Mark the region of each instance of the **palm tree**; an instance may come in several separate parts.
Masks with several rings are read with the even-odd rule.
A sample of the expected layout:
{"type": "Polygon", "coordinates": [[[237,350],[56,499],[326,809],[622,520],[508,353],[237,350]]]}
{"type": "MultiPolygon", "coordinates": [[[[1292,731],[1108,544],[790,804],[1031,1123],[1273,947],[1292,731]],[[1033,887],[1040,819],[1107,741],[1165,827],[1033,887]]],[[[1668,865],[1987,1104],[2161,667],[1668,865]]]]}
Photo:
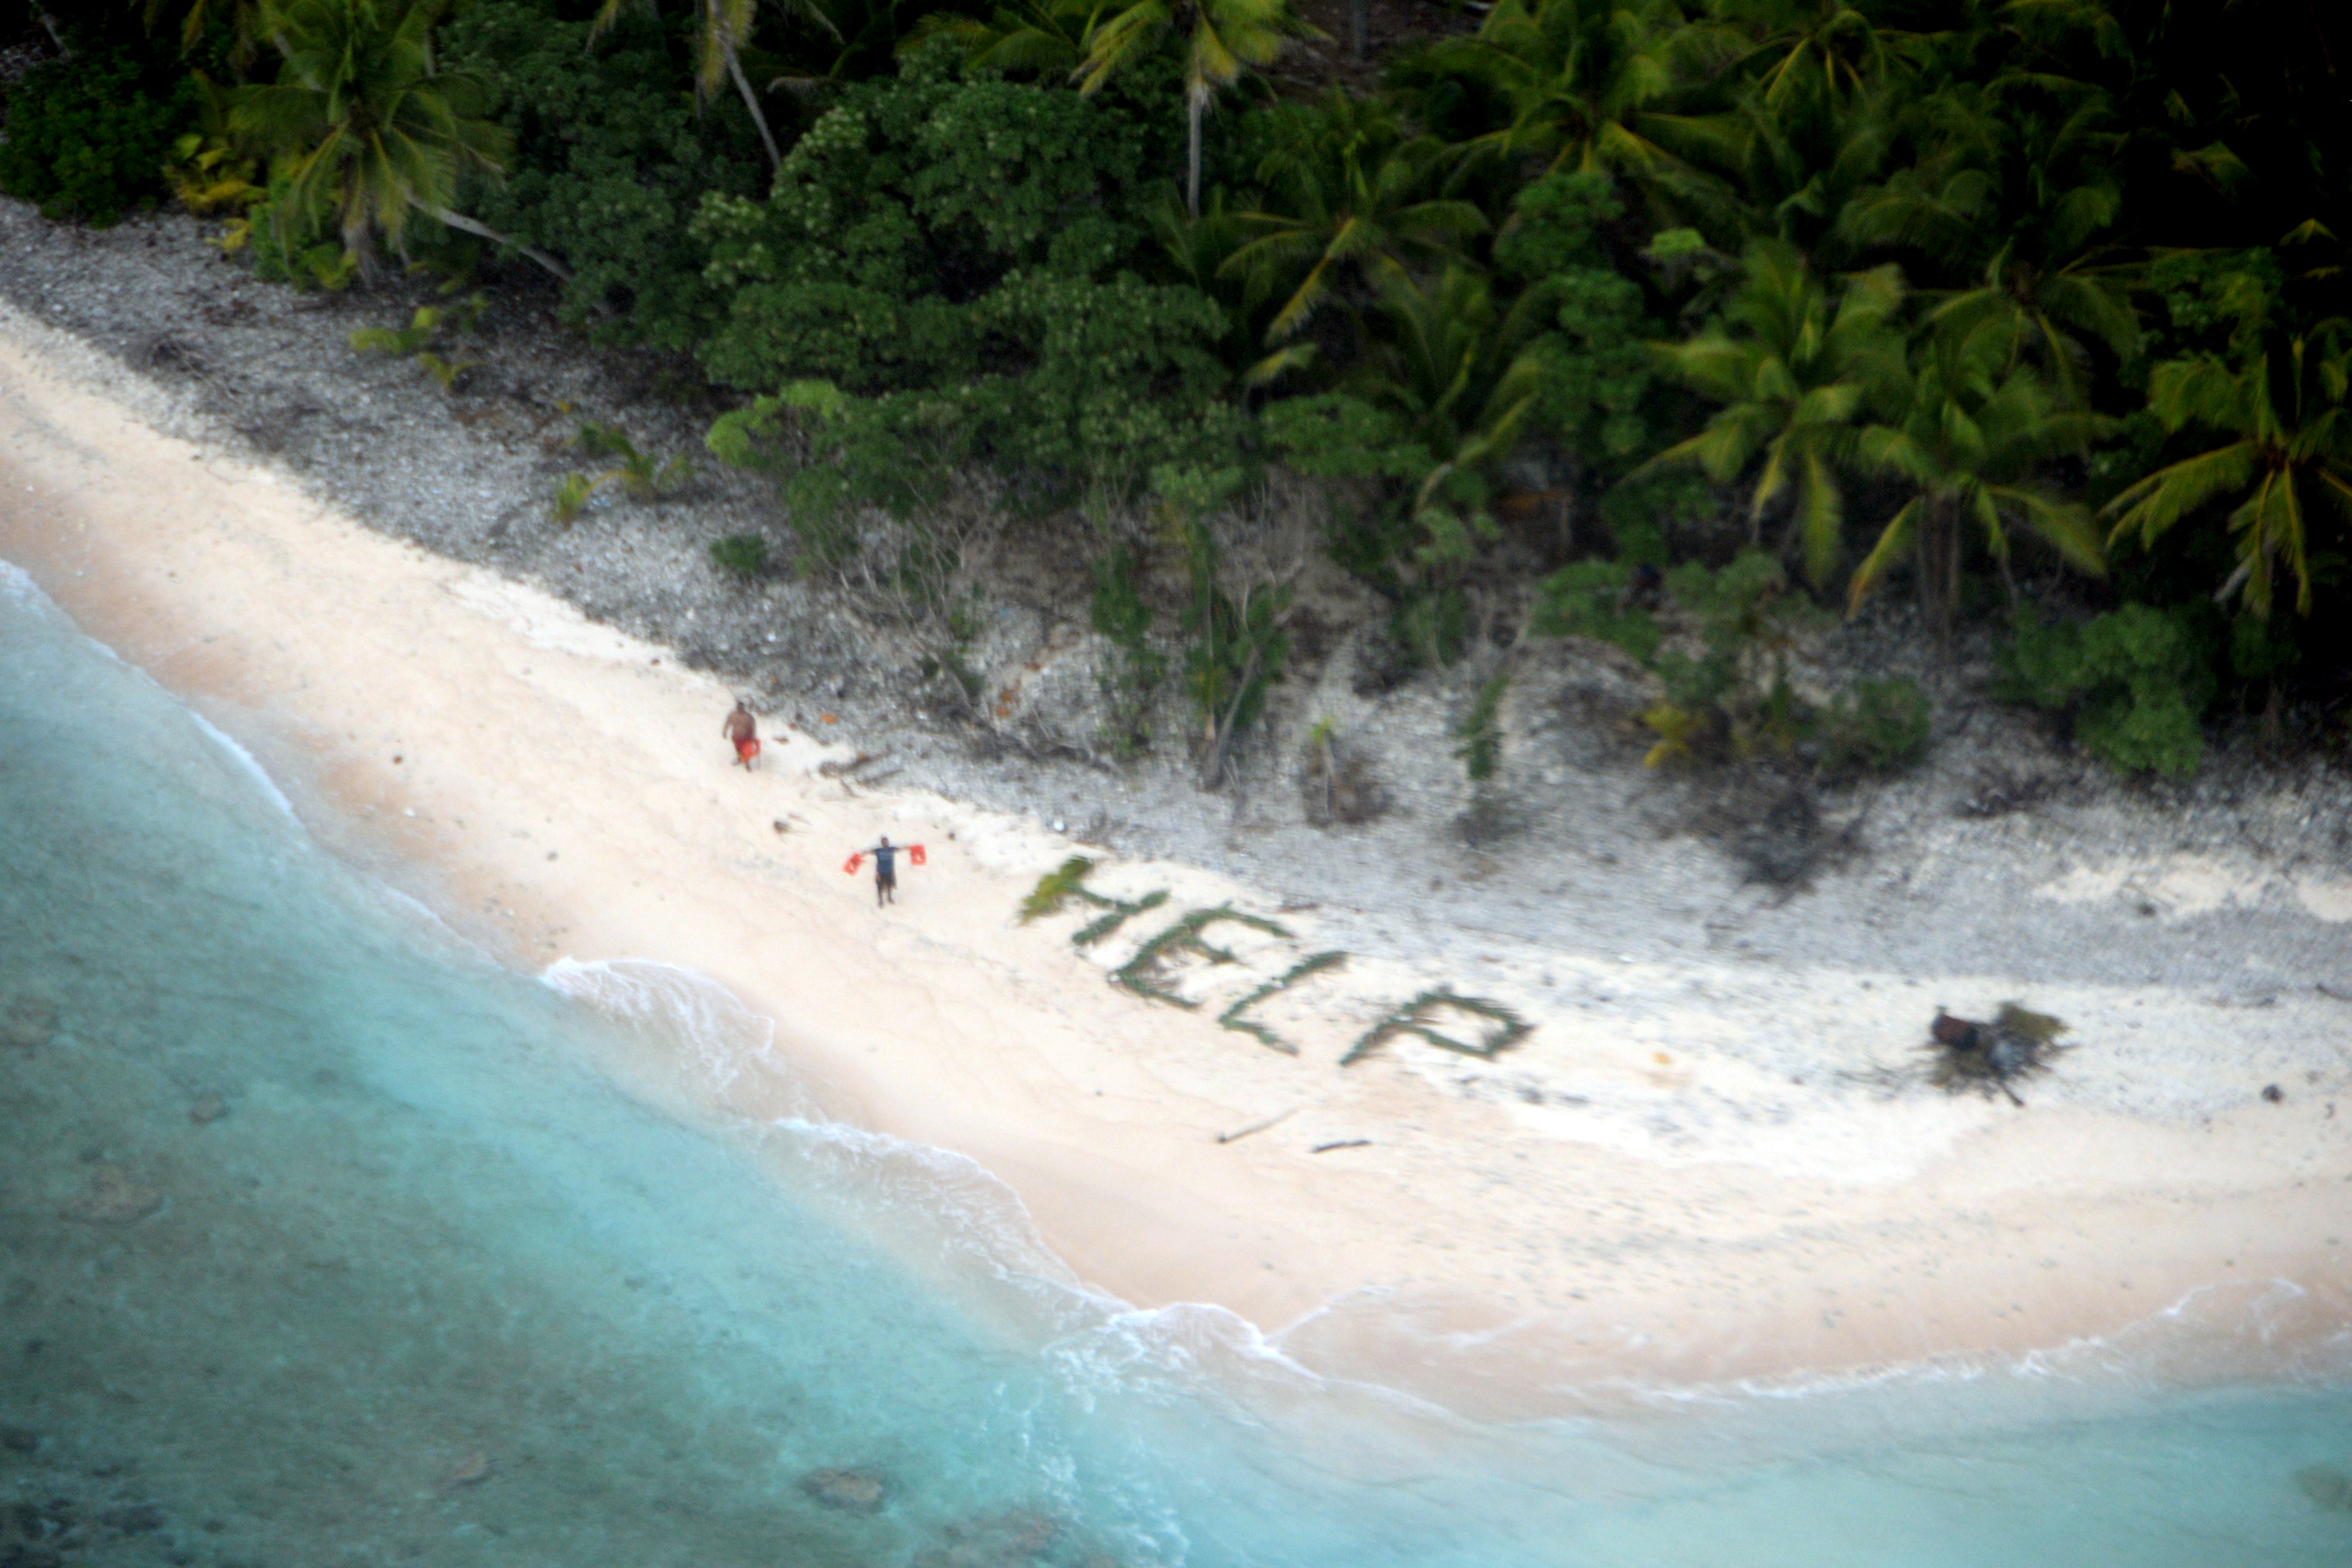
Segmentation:
{"type": "MultiPolygon", "coordinates": [[[[2020,101],[2028,93],[1948,89],[1924,107],[1942,119],[1947,133],[1937,153],[1849,202],[1839,218],[1839,234],[1860,247],[1899,247],[1946,274],[1971,279],[1937,309],[1937,324],[1965,330],[1988,316],[2007,316],[2019,345],[2035,353],[2071,404],[2087,403],[2082,338],[2096,340],[2119,357],[2130,354],[2139,336],[2138,321],[2095,247],[2121,214],[2122,188],[2114,165],[2121,138],[2108,131],[2105,95],[2055,84],[2068,97],[2049,107],[2020,101]]],[[[2048,97],[2052,82],[2035,82],[2033,97],[2048,97]]]]}
{"type": "Polygon", "coordinates": [[[1544,388],[1541,365],[1522,351],[1535,331],[1525,313],[1502,310],[1486,277],[1460,264],[1451,264],[1427,287],[1401,269],[1389,273],[1378,309],[1388,329],[1372,346],[1349,384],[1359,395],[1397,416],[1403,428],[1436,462],[1420,485],[1413,507],[1423,517],[1453,490],[1482,490],[1484,473],[1510,455],[1544,388]]]}
{"type": "Polygon", "coordinates": [[[1761,34],[1761,41],[1744,64],[1753,73],[1767,105],[1784,118],[1806,109],[1832,105],[1843,98],[1870,95],[1885,79],[1898,48],[1911,41],[1912,35],[1881,29],[1867,10],[1843,0],[1735,0],[1724,7],[1727,17],[1761,34]]]}
{"type": "Polygon", "coordinates": [[[898,47],[903,55],[940,35],[953,37],[964,45],[966,67],[1034,72],[1043,77],[1065,77],[1076,71],[1106,0],[1020,0],[1013,5],[998,5],[986,19],[951,12],[934,12],[923,18],[898,47]]]}
{"type": "Polygon", "coordinates": [[[1418,74],[1465,78],[1486,88],[1508,110],[1508,123],[1463,144],[1466,156],[1545,157],[1553,170],[1602,170],[1656,176],[1681,169],[1681,161],[1658,137],[1671,139],[1683,122],[1659,110],[1661,102],[1722,63],[1731,54],[1732,36],[1714,25],[1689,22],[1674,0],[1500,0],[1473,36],[1434,43],[1411,67],[1418,74]]]}
{"type": "Polygon", "coordinates": [[[1776,237],[1832,263],[1852,247],[1842,244],[1835,226],[1855,195],[1881,175],[1895,137],[1885,93],[1841,96],[1814,112],[1785,113],[1771,106],[1763,89],[1750,83],[1724,112],[1690,119],[1680,131],[1691,163],[1704,174],[1674,181],[1672,199],[1724,249],[1738,248],[1752,237],[1776,237]]]}
{"type": "Polygon", "coordinates": [[[1188,132],[1187,207],[1196,213],[1199,207],[1202,119],[1216,91],[1236,83],[1247,69],[1272,65],[1292,39],[1322,36],[1295,14],[1288,0],[1135,0],[1088,30],[1084,58],[1075,73],[1083,93],[1097,92],[1116,73],[1149,55],[1170,32],[1186,33],[1182,70],[1188,132]]]}
{"type": "Polygon", "coordinates": [[[1843,542],[1843,497],[1837,472],[1853,454],[1858,423],[1875,389],[1901,373],[1901,341],[1893,322],[1903,299],[1899,274],[1888,267],[1847,279],[1833,307],[1820,279],[1795,248],[1780,240],[1758,240],[1747,248],[1743,279],[1715,323],[1686,342],[1656,345],[1657,359],[1666,372],[1722,406],[1702,432],[1660,452],[1647,466],[1693,462],[1717,483],[1732,483],[1755,468],[1758,475],[1748,497],[1752,542],[1759,541],[1764,514],[1785,497],[1792,500],[1792,531],[1802,543],[1810,577],[1819,587],[1832,574],[1843,542]]]}
{"type": "Polygon", "coordinates": [[[332,212],[345,251],[366,278],[374,277],[376,234],[397,247],[413,211],[513,248],[565,279],[569,271],[547,254],[510,239],[450,207],[467,173],[497,174],[504,147],[503,132],[478,112],[479,87],[469,79],[435,70],[429,36],[447,0],[273,0],[264,18],[283,60],[277,83],[243,89],[230,114],[233,132],[290,157],[290,191],[284,208],[299,215],[332,212]]]}
{"type": "MultiPolygon", "coordinates": [[[[225,13],[231,22],[230,64],[241,74],[257,55],[261,28],[262,0],[184,0],[186,7],[180,29],[182,52],[193,52],[209,23],[225,13]]],[[[144,0],[144,25],[152,30],[165,12],[170,0],[144,0]]]]}
{"type": "Polygon", "coordinates": [[[2219,500],[2240,498],[2227,522],[2238,538],[2239,564],[2214,596],[2221,601],[2242,586],[2247,605],[2265,616],[2273,604],[2275,565],[2283,561],[2294,578],[2296,613],[2308,616],[2313,605],[2308,528],[2315,502],[2336,511],[2339,521],[2352,521],[2352,414],[2347,407],[2352,364],[2343,339],[2352,326],[2334,320],[2267,349],[2236,370],[2210,355],[2167,362],[2151,373],[2149,405],[2169,433],[2197,425],[2234,437],[2224,445],[2159,469],[2123,491],[2105,509],[2116,517],[2111,540],[2136,533],[2147,548],[2184,517],[2219,500]]]}
{"type": "Polygon", "coordinates": [[[1441,258],[1489,226],[1475,204],[1427,194],[1445,150],[1429,138],[1408,138],[1386,107],[1335,89],[1320,107],[1293,110],[1294,132],[1259,170],[1270,187],[1268,202],[1256,210],[1235,215],[1234,220],[1251,237],[1221,264],[1220,275],[1247,278],[1256,300],[1287,289],[1265,334],[1274,345],[1297,335],[1351,274],[1376,291],[1385,289],[1406,260],[1441,258]]]}
{"type": "Polygon", "coordinates": [[[2081,455],[2114,421],[2063,405],[2041,374],[2018,359],[2011,326],[1990,320],[1969,329],[1926,333],[1909,375],[1899,419],[1862,430],[1854,450],[1859,466],[1905,484],[1913,492],[1885,529],[1851,582],[1849,606],[1856,609],[1907,550],[1915,556],[1924,608],[1941,642],[1948,642],[1957,605],[1963,531],[1970,522],[1982,525],[1990,552],[2007,574],[2011,527],[2021,525],[2055,548],[2068,562],[2094,576],[2105,573],[2100,541],[2084,504],[2065,499],[2040,479],[2041,471],[2052,458],[2081,455]]]}
{"type": "MultiPolygon", "coordinates": [[[[722,81],[731,79],[756,128],[773,168],[781,165],[782,152],[740,63],[740,52],[756,25],[760,0],[692,0],[697,9],[696,78],[698,98],[706,100],[718,90],[722,81]]],[[[604,0],[591,26],[591,44],[615,23],[629,0],[604,0]]],[[[841,35],[813,0],[797,0],[797,9],[839,38],[841,35]]],[[[657,0],[642,0],[650,10],[657,0]]]]}

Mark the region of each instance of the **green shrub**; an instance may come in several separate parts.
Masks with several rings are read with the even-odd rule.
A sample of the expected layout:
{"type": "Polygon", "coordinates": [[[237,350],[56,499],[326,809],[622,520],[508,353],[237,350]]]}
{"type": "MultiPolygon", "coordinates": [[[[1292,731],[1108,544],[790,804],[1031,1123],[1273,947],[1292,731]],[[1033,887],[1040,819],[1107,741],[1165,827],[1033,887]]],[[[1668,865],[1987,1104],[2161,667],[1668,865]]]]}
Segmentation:
{"type": "Polygon", "coordinates": [[[1514,311],[1545,328],[1526,348],[1526,363],[1538,371],[1539,420],[1587,471],[1620,475],[1656,445],[1649,418],[1654,377],[1647,341],[1659,335],[1663,326],[1648,318],[1642,284],[1613,266],[1600,236],[1622,216],[1615,180],[1606,173],[1550,173],[1522,187],[1512,200],[1513,215],[1496,238],[1497,267],[1528,285],[1514,311]]]}
{"type": "Polygon", "coordinates": [[[2118,771],[2182,776],[2196,771],[2204,752],[2200,717],[2214,694],[2211,668],[2189,612],[2130,604],[2085,622],[2043,626],[2023,617],[2012,639],[2000,650],[1998,694],[2069,716],[2076,740],[2118,771]]]}
{"type": "Polygon", "coordinates": [[[1218,397],[1228,376],[1213,348],[1227,325],[1218,303],[1192,288],[1149,281],[1143,229],[1131,210],[1149,142],[1135,114],[1105,99],[1003,80],[949,80],[915,58],[901,77],[846,88],[786,156],[765,202],[713,193],[705,198],[695,231],[712,257],[705,277],[724,299],[723,315],[697,352],[716,382],[782,398],[808,449],[785,479],[785,498],[797,521],[873,504],[904,516],[931,501],[954,470],[973,461],[1091,492],[1127,495],[1152,467],[1234,454],[1247,421],[1218,397]]]}
{"type": "Polygon", "coordinates": [[[1665,738],[1679,744],[1714,738],[1741,759],[1765,752],[1785,755],[1792,751],[1809,718],[1787,679],[1787,651],[1801,623],[1812,614],[1809,600],[1790,592],[1786,574],[1776,556],[1748,549],[1717,571],[1693,561],[1664,574],[1665,596],[1698,625],[1700,649],[1695,654],[1675,647],[1662,647],[1651,663],[1665,688],[1669,707],[1702,721],[1702,728],[1665,738]]]}
{"type": "Polygon", "coordinates": [[[1645,665],[1654,654],[1664,635],[1654,616],[1626,602],[1633,568],[1619,562],[1587,560],[1562,568],[1537,583],[1528,629],[1533,636],[1589,637],[1614,645],[1645,665]]]}
{"type": "Polygon", "coordinates": [[[768,165],[746,115],[702,110],[681,87],[653,7],[625,7],[609,34],[590,48],[587,22],[559,18],[547,0],[481,0],[444,24],[440,36],[441,64],[485,83],[496,106],[492,115],[513,141],[504,178],[469,192],[467,210],[497,230],[562,257],[574,274],[563,288],[566,318],[675,350],[690,349],[709,330],[721,310],[721,294],[702,277],[708,248],[692,234],[692,218],[706,193],[748,197],[762,188],[768,165]]]}
{"type": "Polygon", "coordinates": [[[768,547],[765,540],[755,534],[737,534],[714,541],[709,547],[709,557],[716,568],[743,582],[750,582],[761,574],[768,566],[768,547]]]}
{"type": "Polygon", "coordinates": [[[184,78],[172,89],[151,92],[141,61],[127,53],[112,51],[49,63],[29,71],[7,94],[6,135],[0,142],[0,192],[37,205],[44,216],[108,226],[164,195],[163,171],[178,138],[194,126],[200,109],[194,78],[184,78]]]}
{"type": "Polygon", "coordinates": [[[1817,725],[1822,767],[1831,773],[1863,772],[1894,773],[1914,766],[1925,756],[1930,736],[1930,705],[1926,693],[1912,677],[1901,676],[1887,679],[1859,680],[1850,691],[1840,694],[1820,715],[1817,725]]]}

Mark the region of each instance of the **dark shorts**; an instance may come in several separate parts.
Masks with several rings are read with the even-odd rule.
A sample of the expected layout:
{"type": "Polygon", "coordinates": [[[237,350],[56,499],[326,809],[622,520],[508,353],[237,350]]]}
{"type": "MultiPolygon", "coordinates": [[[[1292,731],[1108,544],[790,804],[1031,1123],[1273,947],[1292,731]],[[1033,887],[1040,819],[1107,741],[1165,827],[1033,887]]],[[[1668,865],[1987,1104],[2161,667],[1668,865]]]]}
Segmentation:
{"type": "Polygon", "coordinates": [[[896,882],[895,870],[887,872],[877,870],[877,886],[887,888],[895,888],[896,882]]]}

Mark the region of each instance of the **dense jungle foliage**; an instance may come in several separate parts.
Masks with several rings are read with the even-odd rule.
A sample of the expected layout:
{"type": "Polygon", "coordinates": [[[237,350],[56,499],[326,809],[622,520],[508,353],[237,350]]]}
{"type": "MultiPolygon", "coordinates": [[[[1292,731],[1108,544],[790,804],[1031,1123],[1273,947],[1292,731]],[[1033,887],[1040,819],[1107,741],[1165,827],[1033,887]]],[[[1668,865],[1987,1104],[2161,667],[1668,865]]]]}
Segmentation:
{"type": "Polygon", "coordinates": [[[1334,43],[1276,0],[89,0],[19,8],[0,188],[93,224],[171,198],[221,219],[265,270],[308,287],[369,286],[396,260],[545,279],[583,333],[687,353],[743,404],[711,433],[715,453],[780,472],[804,571],[852,553],[874,508],[917,521],[956,476],[991,471],[1020,516],[1076,510],[1097,525],[1097,619],[1143,680],[1160,677],[1133,582],[1137,550],[1178,551],[1195,583],[1185,668],[1213,742],[1255,710],[1282,663],[1283,584],[1224,571],[1211,516],[1278,469],[1324,488],[1331,556],[1387,598],[1406,664],[1447,663],[1494,621],[1612,640],[1664,679],[1653,760],[1807,741],[1840,766],[1891,765],[1926,734],[1916,689],[1867,682],[1831,711],[1799,713],[1753,672],[1805,622],[1906,595],[1930,646],[1992,622],[2003,696],[2049,709],[2119,769],[2186,773],[2219,725],[2273,746],[2346,747],[2352,700],[2352,276],[2348,26],[2295,0],[1514,0],[1430,6],[1425,37],[1388,50],[1369,93],[1337,85],[1334,43]]]}

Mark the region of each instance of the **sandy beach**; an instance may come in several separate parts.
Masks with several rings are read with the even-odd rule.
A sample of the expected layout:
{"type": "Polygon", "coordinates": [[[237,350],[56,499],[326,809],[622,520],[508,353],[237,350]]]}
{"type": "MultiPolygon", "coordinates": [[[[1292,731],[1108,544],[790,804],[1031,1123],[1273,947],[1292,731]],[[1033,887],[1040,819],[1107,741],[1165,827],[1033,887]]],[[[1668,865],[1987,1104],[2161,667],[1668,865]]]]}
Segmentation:
{"type": "MultiPolygon", "coordinates": [[[[1609,1388],[1848,1373],[1939,1357],[2008,1357],[2117,1333],[2189,1300],[2207,1349],[2341,1331],[2352,1288],[2352,1002],[2308,975],[2229,991],[2146,983],[2026,984],[1999,973],[1620,957],[1602,931],[1575,949],[1459,932],[1444,964],[1358,951],[1253,1012],[1295,1056],[1218,1023],[1228,1005],[1321,951],[1343,915],[1181,865],[1105,859],[1090,884],[1108,898],[1169,897],[1086,951],[1070,940],[1095,906],[1020,924],[1016,908],[1041,875],[1086,847],[1034,821],[836,773],[858,746],[819,715],[764,714],[761,771],[730,767],[719,682],[537,590],[374,533],[272,471],[179,434],[169,395],[13,310],[0,310],[0,548],[94,636],[190,702],[264,763],[314,835],[518,970],[649,961],[705,975],[775,1026],[774,1061],[721,1082],[696,1060],[639,1062],[649,1087],[755,1118],[812,1113],[968,1156],[1016,1193],[1044,1243],[1087,1282],[1145,1308],[1199,1301],[1228,1308],[1316,1371],[1375,1378],[1479,1414],[1524,1415],[1584,1409],[1609,1388]],[[2065,1019],[2074,1048],[2015,1106],[1921,1083],[1917,1044],[1938,1003],[1982,1016],[2009,998],[2065,1019]],[[1535,1027],[1490,1060],[1396,1036],[1344,1068],[1340,1059],[1392,1009],[1435,988],[1509,1006],[1535,1027]],[[1235,961],[1171,971],[1190,1011],[1110,983],[1140,942],[1185,912],[1228,905],[1282,929],[1210,928],[1235,961]],[[887,911],[841,865],[879,833],[929,851],[887,911]]],[[[2241,907],[2318,927],[2352,954],[2352,883],[2340,869],[2175,854],[2156,843],[2142,858],[2054,869],[2014,916],[2126,896],[2226,947],[2241,907]]]]}

